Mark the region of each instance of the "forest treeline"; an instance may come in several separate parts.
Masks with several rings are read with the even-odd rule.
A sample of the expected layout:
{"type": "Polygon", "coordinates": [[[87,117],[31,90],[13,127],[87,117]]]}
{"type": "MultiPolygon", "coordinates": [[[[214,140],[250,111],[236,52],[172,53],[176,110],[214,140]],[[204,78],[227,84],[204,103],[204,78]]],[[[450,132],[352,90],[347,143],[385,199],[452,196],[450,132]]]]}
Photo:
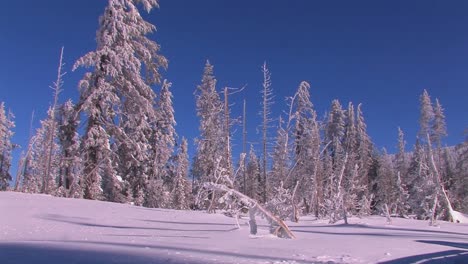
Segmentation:
{"type": "MultiPolygon", "coordinates": [[[[27,146],[23,146],[15,180],[10,187],[12,152],[17,146],[11,141],[15,125],[13,113],[7,111],[4,102],[0,106],[0,189],[133,204],[140,206],[180,209],[230,209],[242,207],[242,201],[236,201],[234,197],[206,187],[206,183],[212,183],[236,190],[257,201],[283,219],[289,218],[296,220],[302,215],[311,214],[335,222],[353,215],[381,214],[428,219],[433,223],[438,219],[451,219],[456,211],[468,213],[468,137],[459,146],[445,147],[442,141],[447,134],[443,107],[437,99],[433,100],[425,89],[419,99],[420,109],[419,132],[411,152],[407,152],[404,132],[398,128],[398,137],[394,139],[399,151],[395,154],[390,154],[374,145],[366,130],[366,124],[361,104],[350,103],[343,105],[337,100],[332,101],[330,109],[323,119],[319,119],[311,101],[309,83],[301,82],[285,103],[287,110],[283,116],[273,118],[271,109],[273,93],[271,75],[265,62],[258,77],[263,79],[262,100],[258,105],[262,116],[260,148],[248,147],[244,140],[240,157],[233,158],[231,139],[234,121],[231,115],[229,100],[231,90],[217,88],[213,65],[206,61],[200,83],[195,90],[196,109],[200,124],[193,161],[188,160],[188,141],[177,137],[170,81],[164,79],[161,72],[167,68],[168,61],[160,52],[160,46],[146,35],[155,31],[155,27],[140,16],[139,6],[148,11],[158,6],[157,0],[110,0],[100,20],[96,38],[98,47],[77,60],[73,68],[84,68],[88,70],[79,83],[79,100],[60,102],[59,94],[63,86],[62,51],[54,87],[53,102],[40,126],[31,136],[27,146]],[[271,127],[278,129],[273,135],[271,127]]],[[[247,119],[244,102],[243,125],[247,119]]]]}

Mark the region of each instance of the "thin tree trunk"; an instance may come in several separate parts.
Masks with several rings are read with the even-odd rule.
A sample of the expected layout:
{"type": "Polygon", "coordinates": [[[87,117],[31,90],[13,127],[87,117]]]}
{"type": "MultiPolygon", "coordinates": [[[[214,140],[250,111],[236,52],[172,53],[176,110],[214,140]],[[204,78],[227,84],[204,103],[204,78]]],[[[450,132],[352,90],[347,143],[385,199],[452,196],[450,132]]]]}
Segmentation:
{"type": "Polygon", "coordinates": [[[63,74],[62,75],[63,58],[63,54],[64,48],[62,47],[60,55],[59,66],[57,72],[57,78],[56,82],[54,86],[54,102],[53,104],[50,118],[52,126],[50,128],[49,133],[48,144],[49,148],[46,157],[46,168],[44,178],[43,193],[49,194],[48,185],[50,175],[52,160],[53,145],[55,130],[56,129],[55,124],[56,123],[55,118],[55,114],[57,106],[58,100],[58,96],[60,92],[63,74]]]}
{"type": "MultiPolygon", "coordinates": [[[[243,105],[243,133],[242,131],[243,139],[243,153],[247,154],[246,153],[246,134],[247,136],[246,127],[246,101],[244,98],[243,105]]],[[[246,194],[246,164],[244,161],[243,176],[243,193],[246,194]]]]}

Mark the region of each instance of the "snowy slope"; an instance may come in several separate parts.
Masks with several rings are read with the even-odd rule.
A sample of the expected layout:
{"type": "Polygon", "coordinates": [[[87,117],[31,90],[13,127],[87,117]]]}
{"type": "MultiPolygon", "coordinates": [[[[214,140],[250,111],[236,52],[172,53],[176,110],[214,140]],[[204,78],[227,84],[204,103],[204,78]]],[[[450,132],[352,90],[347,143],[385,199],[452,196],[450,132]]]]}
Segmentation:
{"type": "Polygon", "coordinates": [[[392,225],[386,225],[383,217],[352,218],[349,226],[339,225],[329,225],[325,222],[303,217],[299,223],[289,223],[298,239],[292,240],[274,238],[268,235],[266,223],[260,226],[260,235],[256,237],[249,236],[245,218],[241,220],[242,229],[236,229],[235,220],[220,214],[207,214],[203,212],[179,211],[160,209],[151,209],[127,205],[85,200],[66,199],[47,196],[5,192],[0,192],[0,264],[25,263],[48,263],[52,264],[71,263],[130,263],[134,264],[147,263],[379,263],[468,263],[468,225],[441,222],[439,227],[429,227],[427,222],[401,219],[393,219],[392,225]]]}

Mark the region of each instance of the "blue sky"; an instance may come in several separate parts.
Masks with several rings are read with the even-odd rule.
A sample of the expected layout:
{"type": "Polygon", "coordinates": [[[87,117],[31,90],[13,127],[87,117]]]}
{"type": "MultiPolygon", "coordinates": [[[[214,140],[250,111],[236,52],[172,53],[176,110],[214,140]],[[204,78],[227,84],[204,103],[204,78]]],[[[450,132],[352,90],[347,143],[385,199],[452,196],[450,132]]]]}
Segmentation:
{"type": "MultiPolygon", "coordinates": [[[[219,88],[248,86],[244,92],[233,96],[233,116],[240,116],[243,98],[247,98],[248,118],[248,140],[257,143],[259,136],[255,133],[260,121],[257,113],[260,109],[262,74],[259,67],[266,60],[272,73],[273,90],[275,95],[274,117],[287,108],[283,98],[294,93],[300,81],[305,80],[311,83],[311,97],[320,117],[328,109],[332,100],[337,98],[346,106],[348,101],[362,103],[369,133],[378,147],[385,147],[391,152],[395,151],[398,125],[404,129],[410,148],[418,129],[418,97],[426,88],[433,98],[438,97],[446,111],[449,136],[444,141],[449,146],[463,141],[463,131],[468,125],[468,30],[468,2],[460,0],[448,1],[347,1],[343,0],[323,1],[297,0],[282,1],[252,0],[223,1],[217,0],[160,0],[161,8],[143,16],[159,29],[152,37],[162,46],[162,52],[169,60],[169,69],[162,74],[173,83],[174,102],[179,135],[192,139],[199,134],[193,92],[200,81],[205,60],[209,59],[214,66],[219,88]]],[[[38,119],[43,117],[52,100],[52,92],[49,86],[55,80],[60,47],[65,45],[66,76],[64,90],[60,98],[62,102],[69,98],[78,98],[77,84],[85,70],[70,71],[73,64],[81,55],[96,48],[95,37],[99,17],[107,4],[107,0],[82,0],[76,1],[46,0],[5,1],[0,10],[0,98],[16,115],[15,141],[23,146],[27,144],[31,111],[36,110],[35,128],[39,125],[38,119]]],[[[234,148],[240,149],[241,128],[236,127],[234,148]]]]}

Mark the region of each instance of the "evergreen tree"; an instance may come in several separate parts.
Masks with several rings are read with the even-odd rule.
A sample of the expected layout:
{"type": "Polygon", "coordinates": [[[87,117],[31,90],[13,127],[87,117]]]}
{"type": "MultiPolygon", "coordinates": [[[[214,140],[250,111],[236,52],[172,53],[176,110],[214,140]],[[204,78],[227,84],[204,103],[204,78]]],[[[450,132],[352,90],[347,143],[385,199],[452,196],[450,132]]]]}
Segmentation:
{"type": "Polygon", "coordinates": [[[188,153],[188,145],[187,141],[184,137],[180,146],[179,152],[176,157],[176,164],[175,175],[172,193],[172,207],[180,210],[189,208],[190,196],[190,188],[189,183],[187,179],[189,166],[188,153]]]}
{"type": "Polygon", "coordinates": [[[142,204],[142,196],[147,178],[147,170],[143,165],[148,158],[148,135],[152,125],[157,119],[156,111],[154,105],[155,94],[150,86],[160,83],[161,78],[159,70],[167,67],[167,61],[165,57],[159,54],[159,45],[145,36],[155,31],[155,27],[142,19],[136,4],[142,3],[147,12],[158,5],[157,0],[109,0],[109,4],[100,19],[100,25],[97,34],[97,51],[89,52],[75,63],[74,69],[84,66],[95,68],[92,72],[87,72],[79,84],[81,96],[77,109],[86,113],[88,118],[86,131],[83,139],[84,179],[84,197],[88,199],[96,199],[105,198],[111,201],[124,201],[122,194],[122,183],[117,175],[118,170],[125,181],[129,183],[130,194],[137,204],[142,204]]]}
{"type": "Polygon", "coordinates": [[[377,187],[376,192],[376,206],[377,212],[385,212],[386,208],[388,207],[390,211],[394,208],[395,194],[396,193],[395,189],[397,180],[397,176],[394,174],[395,170],[394,170],[392,161],[390,156],[384,148],[382,152],[379,156],[376,183],[377,187]]]}
{"type": "Polygon", "coordinates": [[[321,145],[320,131],[316,115],[310,97],[310,85],[306,82],[301,82],[296,93],[296,103],[294,135],[295,136],[294,145],[294,164],[292,176],[293,181],[290,187],[291,189],[298,183],[298,189],[296,193],[295,202],[299,202],[306,207],[306,213],[309,213],[312,205],[314,206],[316,215],[318,208],[318,197],[320,185],[318,173],[320,165],[320,143],[321,145]]]}
{"type": "MultiPolygon", "coordinates": [[[[223,105],[216,90],[216,80],[213,74],[213,66],[207,61],[205,65],[204,71],[201,83],[197,88],[195,95],[196,95],[197,114],[200,119],[200,138],[196,139],[197,146],[197,150],[192,170],[194,177],[198,179],[201,184],[208,182],[217,182],[216,174],[217,162],[224,157],[223,130],[222,131],[223,115],[223,105]]],[[[207,200],[204,198],[198,202],[198,206],[208,208],[207,201],[217,201],[216,196],[214,191],[207,191],[207,200]]],[[[203,192],[199,195],[203,195],[203,192]]]]}
{"type": "Polygon", "coordinates": [[[440,149],[442,146],[442,142],[441,144],[442,137],[447,136],[447,133],[445,119],[444,110],[439,102],[439,101],[436,97],[435,105],[433,108],[434,117],[434,121],[432,125],[431,141],[435,144],[438,150],[438,154],[440,155],[440,149]]]}
{"type": "Polygon", "coordinates": [[[369,176],[372,160],[372,151],[373,147],[371,139],[367,132],[367,127],[362,110],[362,104],[358,104],[357,108],[356,119],[356,148],[357,156],[355,156],[357,167],[357,182],[358,186],[359,214],[362,215],[367,215],[371,213],[369,205],[370,205],[371,195],[369,192],[370,181],[369,176]]]}
{"type": "Polygon", "coordinates": [[[60,154],[59,146],[57,140],[58,132],[56,120],[52,119],[53,115],[53,108],[49,108],[47,119],[41,121],[41,127],[37,129],[36,133],[32,141],[33,142],[31,156],[31,160],[27,169],[29,176],[25,178],[25,189],[29,192],[36,193],[40,192],[42,193],[55,194],[59,174],[60,154]],[[49,141],[52,137],[52,142],[49,141]]]}
{"type": "Polygon", "coordinates": [[[80,184],[80,179],[82,168],[81,166],[80,143],[79,135],[77,130],[79,123],[75,116],[77,116],[74,108],[74,104],[69,99],[60,109],[59,119],[58,136],[60,148],[60,173],[58,185],[64,196],[78,198],[82,196],[82,192],[80,184]]]}
{"type": "Polygon", "coordinates": [[[145,205],[149,207],[166,207],[169,199],[168,195],[174,183],[172,177],[176,177],[176,173],[168,170],[170,159],[174,151],[175,141],[177,135],[174,127],[176,124],[174,116],[174,111],[172,101],[172,94],[170,90],[172,84],[164,79],[157,105],[157,117],[158,119],[151,133],[151,147],[152,155],[149,164],[151,170],[148,181],[145,205]]]}
{"type": "Polygon", "coordinates": [[[454,205],[456,208],[466,214],[468,214],[468,129],[465,129],[465,136],[466,134],[465,140],[461,145],[459,149],[459,154],[456,163],[456,177],[454,180],[454,185],[453,190],[455,198],[454,205]]]}
{"type": "Polygon", "coordinates": [[[284,184],[286,182],[291,185],[289,172],[290,168],[290,153],[289,134],[287,130],[283,127],[283,120],[280,115],[279,121],[279,125],[274,149],[272,155],[272,168],[270,176],[269,174],[267,193],[272,196],[277,195],[276,191],[279,191],[278,186],[283,186],[281,187],[287,189],[291,186],[285,187],[284,184]]]}
{"type": "Polygon", "coordinates": [[[0,105],[0,191],[3,191],[7,189],[12,178],[10,174],[10,170],[12,157],[12,151],[15,146],[11,141],[13,134],[12,130],[15,126],[13,119],[14,119],[14,115],[10,112],[6,114],[4,102],[1,102],[0,105]]]}
{"type": "Polygon", "coordinates": [[[253,146],[252,144],[249,152],[248,161],[246,167],[246,195],[257,201],[261,198],[262,191],[260,189],[260,183],[262,179],[261,173],[260,162],[254,150],[253,146]]]}

